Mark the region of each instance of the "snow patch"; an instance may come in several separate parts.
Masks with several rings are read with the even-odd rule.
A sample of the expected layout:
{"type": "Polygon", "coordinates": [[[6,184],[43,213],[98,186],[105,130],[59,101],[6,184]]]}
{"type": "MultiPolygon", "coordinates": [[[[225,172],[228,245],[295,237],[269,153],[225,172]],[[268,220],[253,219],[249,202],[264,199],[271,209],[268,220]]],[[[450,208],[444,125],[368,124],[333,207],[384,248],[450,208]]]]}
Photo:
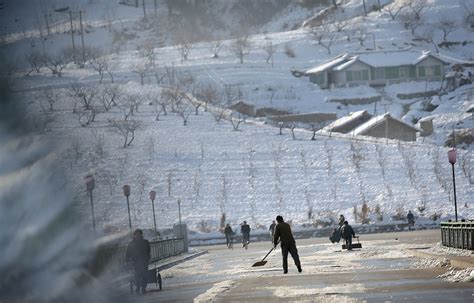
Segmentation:
{"type": "Polygon", "coordinates": [[[206,302],[212,302],[217,296],[218,295],[226,291],[234,285],[235,283],[236,282],[230,280],[228,281],[224,281],[214,284],[213,287],[208,290],[204,293],[195,298],[194,299],[193,303],[206,302]]]}

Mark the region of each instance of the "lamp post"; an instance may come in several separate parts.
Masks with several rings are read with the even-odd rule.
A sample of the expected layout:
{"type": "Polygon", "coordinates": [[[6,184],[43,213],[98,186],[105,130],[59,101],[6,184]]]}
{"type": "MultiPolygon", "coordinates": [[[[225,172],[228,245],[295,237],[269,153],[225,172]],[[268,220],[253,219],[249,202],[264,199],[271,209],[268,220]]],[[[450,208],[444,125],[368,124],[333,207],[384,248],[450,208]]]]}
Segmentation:
{"type": "Polygon", "coordinates": [[[129,226],[131,234],[133,235],[132,230],[131,218],[130,211],[129,202],[130,190],[130,186],[128,185],[124,185],[123,188],[123,192],[126,197],[127,201],[128,216],[129,222],[129,226]]]}
{"type": "Polygon", "coordinates": [[[453,149],[448,151],[448,158],[449,162],[452,166],[453,185],[454,198],[455,214],[455,219],[456,223],[458,221],[457,212],[456,190],[455,180],[455,176],[454,165],[456,162],[456,150],[454,147],[453,149]]]}
{"type": "Polygon", "coordinates": [[[149,195],[152,202],[153,217],[154,221],[154,224],[155,238],[157,234],[156,219],[155,212],[154,201],[156,197],[156,192],[154,191],[150,191],[149,195]]]}
{"type": "Polygon", "coordinates": [[[177,200],[178,208],[179,222],[180,234],[181,238],[183,237],[182,233],[181,218],[181,212],[180,208],[181,200],[179,199],[177,200]]]}
{"type": "Polygon", "coordinates": [[[87,192],[88,190],[90,197],[91,208],[92,222],[94,233],[96,232],[95,217],[94,212],[94,208],[92,191],[94,188],[94,179],[93,175],[87,175],[85,178],[87,192]]]}

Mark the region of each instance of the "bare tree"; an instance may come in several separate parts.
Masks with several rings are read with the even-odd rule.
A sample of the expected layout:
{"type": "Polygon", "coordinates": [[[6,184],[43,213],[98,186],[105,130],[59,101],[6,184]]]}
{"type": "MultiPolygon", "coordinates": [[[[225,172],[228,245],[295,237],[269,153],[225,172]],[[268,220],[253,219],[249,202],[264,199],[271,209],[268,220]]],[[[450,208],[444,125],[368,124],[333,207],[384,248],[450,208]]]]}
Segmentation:
{"type": "Polygon", "coordinates": [[[130,116],[134,116],[136,111],[138,111],[139,107],[142,103],[142,98],[136,94],[132,93],[126,93],[121,99],[119,106],[122,110],[124,117],[125,122],[130,116]]]}
{"type": "Polygon", "coordinates": [[[235,55],[239,58],[241,64],[245,63],[244,62],[244,58],[250,51],[250,42],[247,35],[236,39],[234,41],[231,45],[231,49],[235,55]]]}
{"type": "Polygon", "coordinates": [[[85,109],[81,107],[74,110],[74,114],[78,120],[79,124],[83,127],[87,126],[88,125],[95,119],[96,113],[97,112],[94,112],[90,109],[85,109]]]}
{"type": "Polygon", "coordinates": [[[41,91],[41,95],[40,104],[44,111],[47,110],[45,109],[42,103],[44,99],[48,104],[48,110],[52,112],[54,109],[54,104],[55,104],[60,100],[61,96],[60,92],[59,91],[52,88],[47,88],[41,91]]]}
{"type": "Polygon", "coordinates": [[[405,28],[411,30],[412,35],[415,35],[415,31],[424,24],[424,18],[422,12],[426,5],[426,0],[405,0],[406,4],[404,11],[400,13],[400,18],[405,28]]]}
{"type": "Polygon", "coordinates": [[[311,141],[312,140],[316,140],[316,132],[322,128],[326,123],[324,122],[309,122],[308,125],[310,126],[312,133],[311,141]]]}
{"type": "Polygon", "coordinates": [[[69,91],[69,95],[74,98],[78,100],[82,103],[84,109],[87,110],[91,110],[92,107],[96,100],[97,95],[99,91],[98,92],[98,88],[91,86],[82,85],[75,83],[74,83],[70,86],[69,91]]]}
{"type": "Polygon", "coordinates": [[[188,56],[189,56],[194,46],[190,41],[182,39],[179,44],[179,49],[181,57],[181,63],[186,60],[188,60],[188,56]]]}
{"type": "Polygon", "coordinates": [[[221,105],[216,103],[216,104],[213,108],[211,112],[216,122],[218,123],[225,117],[226,109],[225,107],[221,105]]]}
{"type": "Polygon", "coordinates": [[[98,56],[94,58],[91,60],[91,64],[94,70],[99,73],[99,77],[100,77],[99,83],[102,83],[103,78],[105,73],[109,70],[109,61],[106,57],[99,55],[98,56]]]}
{"type": "Polygon", "coordinates": [[[388,5],[383,8],[383,11],[387,12],[390,16],[392,20],[395,20],[398,15],[402,10],[405,7],[402,5],[400,5],[394,1],[392,4],[388,5]]]}
{"type": "Polygon", "coordinates": [[[186,102],[182,102],[176,107],[175,112],[182,118],[183,122],[183,126],[186,126],[188,121],[189,116],[190,116],[193,111],[193,109],[191,106],[190,102],[188,102],[189,100],[184,101],[186,102]]]}
{"type": "Polygon", "coordinates": [[[195,115],[198,115],[199,111],[199,109],[204,103],[197,99],[192,96],[187,98],[190,104],[194,107],[195,111],[195,115]]]}
{"type": "Polygon", "coordinates": [[[118,99],[123,93],[119,85],[113,84],[109,84],[111,85],[104,85],[100,87],[100,91],[99,92],[98,97],[105,110],[106,111],[110,110],[113,106],[118,106],[117,101],[118,99]]]}
{"type": "Polygon", "coordinates": [[[25,55],[25,57],[26,61],[30,64],[31,70],[26,74],[28,75],[35,71],[36,73],[40,73],[41,72],[41,68],[46,66],[46,61],[45,57],[39,52],[37,51],[33,51],[25,55]]]}
{"type": "Polygon", "coordinates": [[[167,98],[170,102],[171,108],[172,113],[173,112],[177,111],[176,110],[181,104],[185,96],[185,93],[181,91],[178,87],[172,87],[174,88],[163,89],[162,93],[166,99],[167,98]]]}
{"type": "Polygon", "coordinates": [[[210,42],[209,47],[212,54],[212,58],[217,58],[219,57],[219,53],[221,49],[222,45],[222,41],[220,40],[215,40],[217,41],[210,42]]]}
{"type": "Polygon", "coordinates": [[[445,16],[441,18],[436,25],[437,28],[443,32],[443,42],[446,42],[447,38],[448,35],[457,29],[457,24],[455,20],[450,18],[446,16],[445,16]]]}
{"type": "Polygon", "coordinates": [[[165,94],[164,91],[162,91],[158,94],[160,95],[154,94],[154,99],[157,104],[158,107],[159,105],[162,109],[163,114],[166,116],[167,114],[167,110],[168,106],[172,103],[172,101],[169,96],[170,95],[165,94]]]}
{"type": "Polygon", "coordinates": [[[59,78],[62,76],[62,72],[65,67],[66,67],[68,63],[64,54],[65,53],[59,53],[61,54],[53,55],[46,55],[45,58],[46,67],[50,70],[52,74],[58,76],[59,78]]]}
{"type": "Polygon", "coordinates": [[[111,132],[115,133],[119,135],[123,138],[123,143],[124,141],[123,148],[125,148],[131,145],[131,144],[135,138],[135,133],[141,126],[140,122],[136,120],[109,120],[109,127],[111,128],[111,132]]]}
{"type": "Polygon", "coordinates": [[[435,43],[434,38],[434,29],[431,27],[424,29],[424,31],[418,34],[417,39],[418,39],[427,43],[428,43],[432,44],[438,54],[439,50],[439,48],[437,43],[435,43]]]}
{"type": "Polygon", "coordinates": [[[176,82],[175,86],[180,90],[194,94],[197,87],[196,80],[193,74],[187,71],[183,72],[176,73],[176,82]]]}
{"type": "Polygon", "coordinates": [[[149,66],[145,64],[136,64],[133,68],[133,72],[139,75],[141,85],[144,85],[144,78],[147,77],[148,74],[150,70],[149,66]]]}
{"type": "Polygon", "coordinates": [[[359,25],[354,30],[354,36],[358,41],[360,46],[363,46],[365,41],[366,40],[368,36],[368,32],[365,26],[359,25]]]}
{"type": "Polygon", "coordinates": [[[233,126],[233,130],[236,131],[238,130],[241,123],[245,122],[245,115],[241,114],[243,113],[236,112],[232,112],[230,116],[229,115],[229,120],[232,126],[233,126]]]}
{"type": "Polygon", "coordinates": [[[309,33],[312,39],[316,41],[319,45],[327,50],[328,54],[332,53],[330,49],[335,39],[335,35],[331,29],[329,24],[326,23],[318,27],[312,27],[309,31],[309,33]]]}
{"type": "Polygon", "coordinates": [[[176,85],[176,69],[173,64],[172,66],[165,66],[166,76],[168,79],[168,84],[173,86],[176,85]]]}
{"type": "Polygon", "coordinates": [[[166,76],[166,74],[162,72],[162,70],[157,67],[153,70],[153,75],[156,81],[156,84],[159,85],[162,83],[166,76]]]}
{"type": "Polygon", "coordinates": [[[273,57],[277,50],[277,48],[270,40],[263,48],[267,56],[266,57],[266,63],[268,64],[271,59],[272,68],[274,66],[273,57]]]}
{"type": "Polygon", "coordinates": [[[219,97],[217,88],[211,84],[206,85],[208,86],[200,86],[197,92],[196,97],[202,101],[204,102],[205,112],[208,108],[208,104],[215,104],[219,97]]]}
{"type": "Polygon", "coordinates": [[[345,16],[344,15],[341,19],[337,20],[336,21],[333,17],[329,22],[330,23],[332,23],[337,32],[341,32],[346,29],[346,28],[349,24],[350,23],[346,20],[349,19],[345,16]]]}

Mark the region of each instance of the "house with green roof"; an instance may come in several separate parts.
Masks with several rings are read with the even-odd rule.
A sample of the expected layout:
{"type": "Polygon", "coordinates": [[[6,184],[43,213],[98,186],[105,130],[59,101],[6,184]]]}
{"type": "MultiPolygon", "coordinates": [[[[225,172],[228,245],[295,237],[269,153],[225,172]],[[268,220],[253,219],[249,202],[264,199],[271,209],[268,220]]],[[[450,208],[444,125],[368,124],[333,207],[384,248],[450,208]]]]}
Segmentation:
{"type": "Polygon", "coordinates": [[[304,74],[309,77],[311,82],[317,84],[322,88],[343,87],[359,85],[382,86],[389,84],[412,81],[442,81],[446,68],[451,62],[437,54],[432,53],[429,51],[420,51],[407,48],[405,49],[345,53],[320,64],[307,70],[304,74]]]}

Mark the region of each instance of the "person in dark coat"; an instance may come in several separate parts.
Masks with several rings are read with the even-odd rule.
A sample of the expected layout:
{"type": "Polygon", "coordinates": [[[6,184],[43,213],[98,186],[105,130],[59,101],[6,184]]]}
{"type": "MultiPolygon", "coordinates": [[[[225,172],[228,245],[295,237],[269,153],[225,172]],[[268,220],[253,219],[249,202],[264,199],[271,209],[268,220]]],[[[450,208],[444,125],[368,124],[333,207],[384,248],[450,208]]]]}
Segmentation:
{"type": "Polygon", "coordinates": [[[298,253],[295,240],[292,234],[290,225],[284,222],[283,217],[279,215],[276,218],[277,224],[275,228],[275,231],[273,239],[274,247],[276,247],[280,241],[281,246],[283,261],[283,268],[284,274],[288,274],[288,265],[287,263],[288,253],[290,253],[299,272],[303,272],[302,271],[301,265],[298,253]]]}
{"type": "Polygon", "coordinates": [[[233,237],[234,233],[230,225],[231,224],[227,224],[224,230],[225,235],[226,239],[227,246],[228,248],[232,248],[233,242],[233,237]]]}
{"type": "Polygon", "coordinates": [[[341,214],[339,218],[339,222],[338,223],[340,229],[344,224],[345,218],[342,214],[341,214]]]}
{"type": "Polygon", "coordinates": [[[243,224],[241,226],[241,230],[243,243],[243,247],[245,247],[245,245],[249,243],[250,235],[250,227],[245,220],[244,222],[243,220],[243,224]]]}
{"type": "Polygon", "coordinates": [[[414,227],[415,220],[414,215],[410,212],[412,211],[408,211],[407,217],[409,230],[412,230],[414,227]]]}
{"type": "Polygon", "coordinates": [[[133,239],[128,245],[126,252],[126,261],[132,263],[133,265],[135,277],[135,283],[136,287],[135,292],[137,293],[141,290],[142,293],[146,293],[146,285],[147,283],[146,278],[148,270],[148,266],[150,258],[150,245],[148,240],[143,239],[143,233],[141,229],[136,229],[133,234],[133,239]]]}
{"type": "Polygon", "coordinates": [[[344,224],[341,229],[341,235],[344,240],[345,238],[346,245],[346,249],[348,250],[352,250],[352,238],[355,238],[355,233],[353,229],[348,223],[347,221],[344,221],[344,224]]]}

